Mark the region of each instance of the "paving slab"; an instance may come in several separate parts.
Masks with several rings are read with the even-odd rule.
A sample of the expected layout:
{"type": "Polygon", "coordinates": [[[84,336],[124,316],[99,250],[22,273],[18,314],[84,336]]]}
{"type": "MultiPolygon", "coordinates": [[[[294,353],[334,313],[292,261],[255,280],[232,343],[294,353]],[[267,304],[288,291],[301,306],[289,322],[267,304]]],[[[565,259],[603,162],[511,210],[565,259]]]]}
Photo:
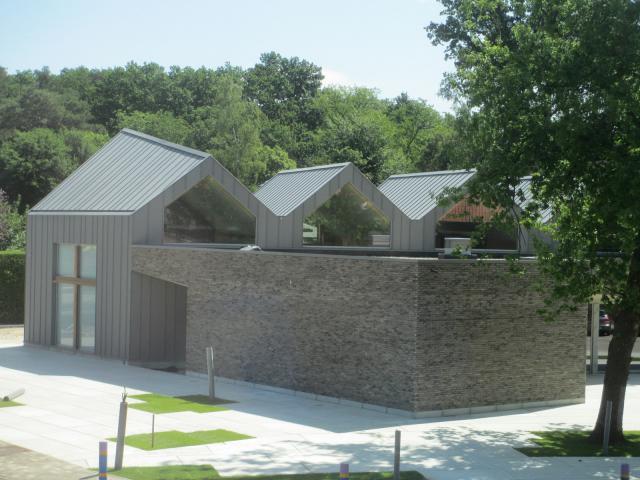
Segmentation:
{"type": "MultiPolygon", "coordinates": [[[[600,376],[589,377],[584,404],[513,411],[479,412],[462,416],[417,419],[361,408],[345,403],[326,402],[313,397],[258,389],[248,384],[216,381],[216,391],[221,397],[236,401],[226,411],[205,413],[184,412],[156,415],[156,431],[174,430],[187,431],[222,428],[252,435],[252,439],[225,443],[150,451],[125,446],[125,466],[143,466],[196,463],[213,465],[222,475],[236,475],[336,471],[340,462],[349,462],[352,471],[387,470],[392,468],[395,429],[402,431],[402,468],[421,471],[432,480],[452,480],[617,479],[621,458],[528,458],[512,447],[531,445],[531,431],[545,429],[590,428],[596,416],[602,388],[600,376]]],[[[153,392],[169,395],[207,394],[207,379],[133,367],[120,362],[20,346],[0,346],[0,385],[6,389],[25,388],[26,392],[19,400],[23,406],[0,409],[0,439],[86,469],[96,467],[98,442],[116,435],[118,408],[124,386],[130,394],[153,392]]],[[[629,429],[640,429],[640,375],[632,375],[626,397],[625,426],[629,429]]],[[[130,408],[127,427],[129,434],[150,432],[152,415],[130,408]]],[[[631,464],[634,475],[640,477],[640,458],[623,460],[631,464]]],[[[109,452],[113,453],[115,444],[109,443],[109,452]]]]}
{"type": "MultiPolygon", "coordinates": [[[[5,480],[39,480],[52,478],[58,480],[76,480],[95,475],[95,472],[80,467],[34,451],[25,448],[0,441],[0,479],[5,480]]],[[[119,477],[109,474],[109,479],[114,480],[125,480],[119,477]]]]}

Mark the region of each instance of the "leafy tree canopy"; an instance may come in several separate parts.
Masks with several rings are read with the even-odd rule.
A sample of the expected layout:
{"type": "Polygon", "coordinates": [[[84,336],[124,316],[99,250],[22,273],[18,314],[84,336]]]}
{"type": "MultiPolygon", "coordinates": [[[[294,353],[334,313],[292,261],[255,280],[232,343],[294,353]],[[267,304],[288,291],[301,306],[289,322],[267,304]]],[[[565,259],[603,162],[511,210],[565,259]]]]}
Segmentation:
{"type": "MultiPolygon", "coordinates": [[[[554,249],[540,247],[540,264],[552,280],[549,301],[551,306],[569,310],[587,302],[593,294],[603,293],[603,301],[616,322],[614,338],[611,343],[603,399],[614,401],[612,442],[622,442],[621,408],[632,348],[640,327],[640,200],[640,124],[636,116],[640,108],[640,3],[626,0],[602,0],[587,2],[576,0],[442,0],[446,21],[427,28],[434,43],[444,45],[448,56],[455,61],[456,70],[445,78],[444,91],[466,109],[466,133],[478,172],[473,194],[489,205],[510,205],[523,194],[516,187],[521,176],[532,174],[533,200],[524,214],[524,224],[543,228],[556,241],[554,249]],[[554,217],[548,225],[539,224],[539,212],[550,206],[554,217]]],[[[602,408],[592,438],[601,439],[604,412],[602,408]]]]}

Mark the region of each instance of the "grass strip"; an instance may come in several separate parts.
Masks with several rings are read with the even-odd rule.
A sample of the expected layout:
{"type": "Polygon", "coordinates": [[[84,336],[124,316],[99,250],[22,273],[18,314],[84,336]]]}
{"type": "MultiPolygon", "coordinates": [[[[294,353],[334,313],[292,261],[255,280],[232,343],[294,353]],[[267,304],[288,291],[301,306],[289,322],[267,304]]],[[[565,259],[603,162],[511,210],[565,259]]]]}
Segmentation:
{"type": "MultiPolygon", "coordinates": [[[[154,443],[152,448],[151,443],[151,433],[130,435],[125,437],[125,444],[137,448],[145,450],[158,450],[172,448],[227,442],[253,438],[253,437],[238,433],[222,429],[208,430],[190,432],[170,431],[156,432],[154,438],[154,443]]],[[[116,438],[107,439],[115,442],[116,438]]]]}
{"type": "MultiPolygon", "coordinates": [[[[538,446],[515,448],[520,452],[530,457],[597,457],[602,456],[602,445],[594,443],[589,441],[590,431],[565,430],[563,431],[540,431],[530,432],[538,437],[531,440],[538,446]]],[[[625,433],[625,444],[609,446],[609,457],[640,457],[640,431],[629,431],[625,433]]]]}
{"type": "MultiPolygon", "coordinates": [[[[113,473],[121,477],[133,480],[210,480],[214,479],[235,480],[339,480],[339,473],[331,473],[285,474],[249,476],[222,477],[211,465],[177,465],[173,466],[141,467],[129,467],[113,473]]],[[[393,474],[389,472],[358,472],[350,474],[349,478],[353,480],[384,480],[393,478],[393,474]]],[[[414,471],[401,472],[401,480],[425,480],[420,473],[414,471]]]]}
{"type": "Polygon", "coordinates": [[[24,404],[22,404],[14,401],[8,401],[0,400],[0,408],[16,406],[20,406],[24,404]]]}
{"type": "Polygon", "coordinates": [[[156,414],[172,413],[186,411],[190,411],[200,413],[214,412],[228,410],[224,405],[234,402],[222,399],[218,399],[210,400],[206,395],[194,395],[174,397],[150,393],[148,394],[131,395],[130,398],[141,400],[145,403],[132,403],[128,405],[132,408],[156,414]]]}

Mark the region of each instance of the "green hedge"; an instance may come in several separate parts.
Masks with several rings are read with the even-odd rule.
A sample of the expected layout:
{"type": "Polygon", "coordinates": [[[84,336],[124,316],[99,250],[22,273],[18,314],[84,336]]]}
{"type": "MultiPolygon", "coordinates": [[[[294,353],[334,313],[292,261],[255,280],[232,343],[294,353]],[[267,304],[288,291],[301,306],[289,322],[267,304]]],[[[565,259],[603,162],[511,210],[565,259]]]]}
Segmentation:
{"type": "Polygon", "coordinates": [[[22,324],[24,321],[24,301],[25,279],[25,253],[22,251],[0,251],[0,324],[22,324]]]}

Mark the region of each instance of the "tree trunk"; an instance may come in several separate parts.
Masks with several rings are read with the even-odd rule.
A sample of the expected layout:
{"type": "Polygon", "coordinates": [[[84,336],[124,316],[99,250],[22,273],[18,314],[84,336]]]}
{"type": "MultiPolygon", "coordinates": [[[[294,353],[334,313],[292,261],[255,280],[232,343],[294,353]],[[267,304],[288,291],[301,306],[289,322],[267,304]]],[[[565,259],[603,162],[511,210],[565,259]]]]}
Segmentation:
{"type": "MultiPolygon", "coordinates": [[[[589,439],[600,444],[603,440],[605,424],[606,403],[612,401],[612,408],[610,436],[610,444],[619,444],[624,442],[623,427],[623,419],[624,399],[631,361],[632,352],[638,333],[637,315],[629,312],[619,312],[614,318],[614,333],[608,349],[608,357],[600,408],[595,427],[589,439]]],[[[597,331],[591,334],[598,335],[597,331]]]]}
{"type": "MultiPolygon", "coordinates": [[[[613,312],[614,329],[613,334],[608,350],[608,356],[600,407],[596,423],[590,437],[593,442],[602,443],[605,430],[605,422],[606,406],[608,401],[612,401],[611,422],[609,440],[610,444],[619,444],[624,442],[623,425],[624,401],[632,354],[633,347],[637,339],[640,326],[640,318],[636,312],[627,306],[623,309],[613,312]]],[[[638,247],[633,253],[630,260],[628,277],[622,305],[637,305],[640,294],[640,251],[638,247]]],[[[598,331],[591,331],[592,335],[598,335],[598,331]]],[[[599,311],[593,313],[599,316],[599,311]]],[[[597,355],[596,351],[591,355],[597,355]]]]}

